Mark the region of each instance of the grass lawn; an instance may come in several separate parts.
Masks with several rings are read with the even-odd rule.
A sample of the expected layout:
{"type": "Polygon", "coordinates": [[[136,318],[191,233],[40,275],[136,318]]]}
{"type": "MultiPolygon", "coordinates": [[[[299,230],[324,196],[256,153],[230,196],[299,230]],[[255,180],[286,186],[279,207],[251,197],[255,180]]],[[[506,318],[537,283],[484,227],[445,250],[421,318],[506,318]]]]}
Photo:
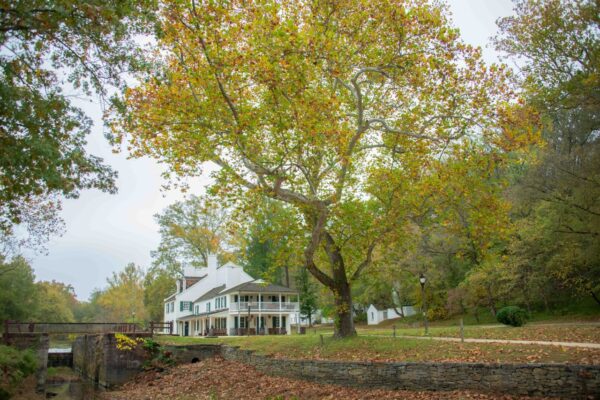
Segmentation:
{"type": "Polygon", "coordinates": [[[200,338],[164,337],[157,339],[163,343],[179,344],[220,343],[254,350],[258,353],[283,358],[318,359],[364,361],[406,361],[475,362],[523,362],[527,363],[542,362],[600,364],[600,350],[594,350],[548,346],[524,345],[485,344],[446,342],[401,338],[360,336],[353,338],[338,340],[328,336],[324,338],[324,345],[320,346],[320,335],[310,334],[306,335],[274,336],[228,337],[209,339],[200,338]]]}
{"type": "MultiPolygon", "coordinates": [[[[514,327],[497,325],[469,326],[465,326],[464,331],[465,338],[504,339],[576,342],[600,343],[600,326],[589,325],[551,324],[534,323],[519,327],[514,327]]],[[[428,333],[432,336],[460,337],[460,330],[459,326],[431,326],[428,333]]],[[[360,334],[392,336],[394,330],[388,326],[383,328],[362,326],[356,328],[360,334]]],[[[399,327],[395,330],[397,335],[420,336],[424,336],[424,328],[409,328],[399,327]]]]}

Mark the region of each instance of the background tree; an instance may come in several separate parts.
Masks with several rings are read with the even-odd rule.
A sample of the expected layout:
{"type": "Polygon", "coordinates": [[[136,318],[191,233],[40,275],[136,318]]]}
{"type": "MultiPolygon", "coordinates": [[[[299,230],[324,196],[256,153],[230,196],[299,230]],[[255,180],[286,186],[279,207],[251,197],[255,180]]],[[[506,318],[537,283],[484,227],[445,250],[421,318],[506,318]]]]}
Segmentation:
{"type": "Polygon", "coordinates": [[[149,270],[144,278],[144,305],[151,321],[163,321],[164,315],[164,299],[166,298],[175,292],[175,281],[177,278],[177,274],[173,271],[154,264],[149,270]]]}
{"type": "Polygon", "coordinates": [[[161,321],[164,315],[163,310],[163,300],[175,291],[174,281],[183,273],[184,266],[205,267],[207,262],[207,258],[210,253],[216,253],[222,261],[232,260],[234,256],[228,243],[230,234],[227,230],[227,222],[229,215],[226,209],[212,200],[207,196],[191,196],[185,200],[176,203],[168,207],[161,213],[155,216],[158,223],[161,240],[157,249],[152,252],[153,264],[144,278],[144,303],[149,314],[150,319],[154,321],[161,321]]]}
{"type": "Polygon", "coordinates": [[[523,231],[514,236],[511,261],[519,268],[527,269],[530,273],[520,276],[520,285],[536,283],[539,296],[546,297],[547,288],[570,288],[574,293],[591,295],[600,306],[600,140],[600,42],[599,25],[600,5],[597,1],[521,0],[516,2],[516,16],[499,19],[501,34],[495,39],[498,49],[519,60],[522,70],[523,85],[530,99],[542,116],[544,124],[543,136],[548,145],[538,154],[539,162],[532,165],[522,173],[513,192],[517,204],[515,214],[523,231]],[[550,275],[556,284],[546,280],[550,275]]]}
{"type": "Polygon", "coordinates": [[[317,290],[309,275],[308,271],[305,269],[300,269],[296,277],[296,287],[299,293],[300,299],[300,315],[308,319],[309,321],[309,327],[312,326],[313,317],[317,310],[317,290]]]}
{"type": "Polygon", "coordinates": [[[105,320],[111,322],[133,321],[140,322],[148,320],[148,314],[144,306],[144,271],[133,263],[129,263],[123,270],[117,273],[113,272],[113,276],[107,279],[108,288],[102,292],[98,299],[98,304],[102,307],[105,320]]]}
{"type": "Polygon", "coordinates": [[[82,189],[93,188],[114,193],[116,173],[103,163],[101,158],[88,154],[85,149],[85,137],[90,133],[91,122],[82,111],[71,104],[70,96],[65,95],[63,87],[68,86],[81,91],[86,95],[96,92],[103,99],[111,85],[119,85],[121,72],[135,70],[141,68],[138,45],[134,40],[135,35],[153,31],[154,1],[111,1],[89,0],[78,1],[17,0],[0,2],[0,147],[0,231],[9,236],[15,224],[27,222],[29,209],[34,206],[47,214],[37,221],[55,220],[60,196],[77,197],[82,189]]]}
{"type": "Polygon", "coordinates": [[[503,67],[485,67],[478,50],[463,44],[446,19],[446,8],[420,1],[343,2],[342,3],[254,2],[231,1],[225,4],[197,1],[161,6],[162,35],[153,62],[161,66],[159,73],[139,77],[143,85],[126,91],[124,101],[115,103],[117,118],[113,123],[116,144],[128,139],[134,156],[151,155],[166,163],[175,177],[200,174],[204,161],[218,164],[213,191],[224,197],[241,199],[251,192],[289,204],[303,227],[303,266],[334,295],[336,314],[335,337],[354,335],[351,286],[372,263],[375,249],[394,239],[392,233],[412,215],[414,206],[433,189],[422,184],[422,179],[449,160],[461,160],[463,147],[480,146],[500,163],[507,151],[524,146],[516,131],[505,129],[510,95],[503,67]]]}
{"type": "Polygon", "coordinates": [[[78,303],[74,311],[74,316],[77,322],[108,322],[105,315],[102,307],[98,302],[103,292],[99,289],[94,289],[91,294],[88,301],[82,301],[78,303]]]}
{"type": "Polygon", "coordinates": [[[38,302],[35,312],[35,319],[39,321],[48,322],[75,322],[74,311],[77,306],[77,302],[73,287],[59,282],[53,281],[51,282],[43,281],[36,283],[36,287],[38,302]]]}
{"type": "Polygon", "coordinates": [[[176,203],[168,207],[160,214],[156,216],[161,237],[161,241],[157,250],[152,253],[155,265],[160,265],[174,271],[182,271],[184,264],[199,267],[206,266],[208,254],[216,252],[222,259],[231,257],[227,250],[226,235],[227,237],[226,222],[228,218],[227,210],[221,207],[206,197],[191,196],[187,199],[176,203]]]}
{"type": "Polygon", "coordinates": [[[291,266],[301,264],[301,255],[298,251],[298,237],[302,237],[302,232],[295,214],[286,204],[266,198],[257,198],[251,196],[251,200],[242,202],[253,208],[252,212],[245,211],[242,205],[235,210],[237,217],[233,217],[237,222],[233,228],[237,227],[237,241],[242,248],[241,257],[244,268],[251,276],[262,279],[288,287],[296,281],[292,275],[295,271],[291,266]]]}
{"type": "Polygon", "coordinates": [[[35,311],[37,303],[36,287],[34,283],[35,276],[29,263],[23,257],[16,257],[9,261],[6,261],[3,256],[0,256],[0,320],[19,320],[17,321],[29,320],[35,311]]]}

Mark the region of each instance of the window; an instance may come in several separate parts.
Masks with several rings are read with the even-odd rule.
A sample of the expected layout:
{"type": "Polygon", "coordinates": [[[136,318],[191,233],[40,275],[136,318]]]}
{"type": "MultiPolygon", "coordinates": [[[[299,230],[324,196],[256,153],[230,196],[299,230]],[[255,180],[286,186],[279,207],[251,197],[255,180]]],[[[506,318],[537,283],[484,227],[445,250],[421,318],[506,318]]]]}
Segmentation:
{"type": "Polygon", "coordinates": [[[199,305],[196,305],[195,308],[195,313],[196,315],[199,314],[199,305]]]}
{"type": "Polygon", "coordinates": [[[170,310],[170,305],[168,302],[165,306],[165,313],[168,314],[170,310]]]}
{"type": "Polygon", "coordinates": [[[193,311],[193,303],[189,301],[180,301],[180,311],[193,311]]]}
{"type": "Polygon", "coordinates": [[[222,309],[227,307],[226,302],[226,297],[219,297],[215,299],[215,303],[216,309],[222,309]]]}
{"type": "Polygon", "coordinates": [[[208,302],[206,304],[206,312],[210,312],[211,310],[211,304],[212,303],[208,302]]]}
{"type": "Polygon", "coordinates": [[[374,314],[375,313],[371,312],[371,319],[374,320],[375,320],[374,314]]]}

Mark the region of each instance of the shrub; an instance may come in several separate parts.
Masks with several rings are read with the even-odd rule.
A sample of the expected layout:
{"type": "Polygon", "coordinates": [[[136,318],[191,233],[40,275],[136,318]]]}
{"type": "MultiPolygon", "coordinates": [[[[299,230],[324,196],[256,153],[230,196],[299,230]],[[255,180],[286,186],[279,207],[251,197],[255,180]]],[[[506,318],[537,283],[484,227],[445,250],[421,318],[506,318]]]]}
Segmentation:
{"type": "Polygon", "coordinates": [[[508,306],[503,308],[498,311],[496,317],[499,322],[503,324],[512,326],[517,327],[524,325],[528,317],[527,312],[523,309],[519,307],[515,306],[508,306]]]}
{"type": "Polygon", "coordinates": [[[367,313],[365,312],[358,312],[354,317],[354,322],[357,323],[366,323],[367,321],[367,313]]]}
{"type": "Polygon", "coordinates": [[[0,345],[0,399],[8,398],[16,386],[24,379],[35,372],[37,366],[35,354],[32,350],[19,350],[8,346],[0,345]]]}
{"type": "Polygon", "coordinates": [[[436,306],[427,310],[427,316],[428,320],[433,321],[446,319],[448,317],[448,313],[445,307],[441,306],[436,306]]]}

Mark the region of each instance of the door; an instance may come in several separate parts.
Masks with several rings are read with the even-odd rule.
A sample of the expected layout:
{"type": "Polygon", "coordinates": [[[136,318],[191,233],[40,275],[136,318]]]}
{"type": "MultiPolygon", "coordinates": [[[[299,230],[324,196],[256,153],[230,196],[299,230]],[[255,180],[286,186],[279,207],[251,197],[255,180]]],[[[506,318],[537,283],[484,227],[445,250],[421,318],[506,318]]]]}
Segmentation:
{"type": "Polygon", "coordinates": [[[189,336],[189,322],[185,322],[184,327],[184,336],[189,336]]]}

